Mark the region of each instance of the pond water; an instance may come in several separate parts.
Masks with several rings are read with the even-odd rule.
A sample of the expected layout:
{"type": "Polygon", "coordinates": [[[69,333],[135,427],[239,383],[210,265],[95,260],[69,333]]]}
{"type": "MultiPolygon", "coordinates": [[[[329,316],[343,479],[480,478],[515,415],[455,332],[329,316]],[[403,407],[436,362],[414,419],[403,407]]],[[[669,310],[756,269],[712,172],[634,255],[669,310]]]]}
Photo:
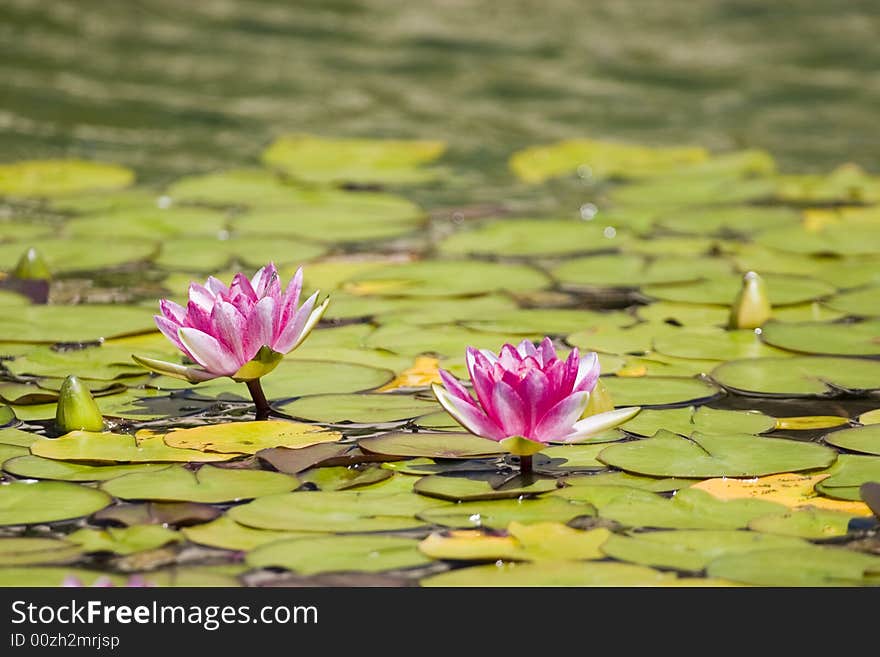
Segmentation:
{"type": "Polygon", "coordinates": [[[445,3],[232,1],[107,3],[10,0],[0,20],[0,359],[0,585],[59,586],[70,575],[87,585],[104,576],[121,586],[133,575],[153,585],[871,585],[880,582],[876,515],[880,466],[880,148],[874,135],[880,53],[871,3],[774,5],[755,2],[571,2],[445,3]],[[223,376],[197,384],[145,370],[131,356],[185,364],[178,349],[154,329],[160,298],[186,303],[188,283],[253,273],[272,260],[284,285],[302,264],[305,290],[331,299],[320,325],[261,382],[273,409],[271,424],[257,424],[246,385],[223,376]],[[467,433],[434,398],[441,367],[467,383],[466,351],[547,337],[564,357],[571,348],[598,352],[602,375],[587,413],[638,405],[635,418],[570,445],[554,440],[533,457],[533,473],[498,444],[467,433]],[[56,403],[70,374],[92,391],[104,432],[67,432],[56,403]]]}

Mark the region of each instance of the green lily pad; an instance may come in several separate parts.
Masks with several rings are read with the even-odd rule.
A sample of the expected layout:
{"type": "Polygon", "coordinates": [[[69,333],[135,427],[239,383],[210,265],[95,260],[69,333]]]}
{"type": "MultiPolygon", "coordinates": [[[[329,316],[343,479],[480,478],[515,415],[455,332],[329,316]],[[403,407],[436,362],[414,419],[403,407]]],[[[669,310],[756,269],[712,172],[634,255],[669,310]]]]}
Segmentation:
{"type": "Polygon", "coordinates": [[[862,453],[880,456],[880,423],[866,426],[839,430],[825,435],[824,440],[827,444],[844,449],[862,453]]]}
{"type": "Polygon", "coordinates": [[[298,187],[285,183],[279,176],[263,169],[236,169],[184,177],[169,186],[166,194],[175,202],[192,202],[216,206],[251,206],[268,207],[295,203],[300,197],[301,191],[298,187]]]}
{"type": "MultiPolygon", "coordinates": [[[[422,354],[429,353],[448,358],[455,362],[464,363],[465,351],[468,346],[491,350],[497,353],[503,345],[511,340],[510,334],[484,332],[456,325],[443,325],[415,328],[410,324],[399,322],[393,322],[384,325],[372,332],[364,341],[365,346],[384,350],[413,358],[422,354]]],[[[536,332],[532,334],[518,337],[539,338],[540,334],[536,332]]],[[[452,367],[448,362],[443,362],[444,367],[452,367]]]]}
{"type": "Polygon", "coordinates": [[[440,253],[451,255],[486,255],[503,254],[507,256],[563,255],[596,252],[616,248],[627,239],[627,233],[614,229],[608,230],[606,225],[572,219],[512,219],[496,220],[477,228],[458,232],[439,243],[440,253]]]}
{"type": "Polygon", "coordinates": [[[437,411],[439,404],[433,401],[419,399],[408,395],[380,393],[379,394],[343,395],[319,395],[300,398],[292,402],[277,404],[278,408],[295,417],[329,423],[351,422],[355,423],[372,424],[402,421],[437,411]]]}
{"type": "Polygon", "coordinates": [[[742,394],[795,397],[830,396],[840,391],[857,392],[880,389],[880,362],[865,359],[822,357],[793,357],[789,358],[762,358],[735,360],[720,365],[711,372],[711,377],[724,387],[742,394]]]}
{"type": "MultiPolygon", "coordinates": [[[[695,283],[652,285],[645,286],[641,289],[647,296],[665,301],[700,304],[730,305],[734,300],[741,287],[741,281],[737,275],[718,278],[708,278],[695,283]]],[[[767,274],[764,278],[767,288],[769,298],[772,306],[782,306],[802,303],[830,296],[836,291],[834,287],[822,281],[804,277],[767,274]]]]}
{"type": "Polygon", "coordinates": [[[606,447],[598,456],[599,460],[611,466],[639,474],[660,477],[708,478],[713,477],[751,477],[827,467],[835,461],[837,454],[834,450],[819,445],[787,439],[759,437],[748,434],[703,434],[695,431],[689,438],[662,430],[653,437],[606,447]]]}
{"type": "MultiPolygon", "coordinates": [[[[838,356],[873,356],[880,355],[880,320],[859,322],[838,322],[834,323],[820,322],[793,323],[770,322],[764,325],[761,337],[768,344],[788,350],[803,353],[838,356]]],[[[753,357],[759,354],[745,354],[740,357],[753,357]]]]}
{"type": "Polygon", "coordinates": [[[30,566],[26,567],[16,567],[0,568],[0,587],[51,587],[56,588],[62,586],[68,577],[77,579],[86,587],[94,586],[98,581],[109,582],[115,586],[125,586],[126,578],[116,574],[93,570],[63,567],[41,567],[30,566]]]}
{"type": "Polygon", "coordinates": [[[818,483],[815,488],[817,492],[836,499],[858,501],[862,499],[859,489],[861,485],[867,482],[880,481],[880,457],[845,454],[841,454],[832,467],[828,471],[831,476],[818,483]]]}
{"type": "Polygon", "coordinates": [[[636,533],[628,536],[613,535],[600,547],[604,553],[616,559],[648,566],[696,572],[701,571],[712,561],[721,556],[767,549],[799,548],[809,544],[799,538],[737,530],[677,530],[636,533]]]}
{"type": "Polygon", "coordinates": [[[252,528],[237,523],[227,516],[222,516],[210,522],[182,528],[181,533],[189,540],[194,543],[222,549],[240,551],[248,551],[266,544],[293,538],[314,537],[316,533],[282,531],[252,528]]]}
{"type": "Polygon", "coordinates": [[[684,233],[707,234],[718,234],[733,233],[749,237],[766,230],[798,224],[801,220],[800,213],[788,207],[756,206],[747,205],[739,206],[724,206],[680,209],[673,212],[661,214],[656,220],[657,224],[669,230],[684,233]]]}
{"type": "Polygon", "coordinates": [[[103,481],[124,475],[139,472],[150,472],[166,468],[167,464],[157,463],[141,463],[122,465],[109,465],[97,466],[81,463],[69,462],[34,456],[25,451],[25,455],[19,456],[3,463],[3,469],[11,474],[24,478],[43,479],[78,482],[103,481]]]}
{"type": "MultiPolygon", "coordinates": [[[[12,427],[0,429],[0,444],[12,445],[29,448],[32,443],[40,437],[40,435],[12,427]]],[[[1,413],[3,407],[0,408],[1,413]]]]}
{"type": "Polygon", "coordinates": [[[708,277],[716,277],[732,273],[731,265],[720,259],[700,258],[690,258],[686,260],[672,257],[649,260],[639,255],[623,254],[603,255],[567,260],[552,271],[553,276],[568,289],[589,289],[599,287],[631,287],[636,288],[650,284],[685,283],[708,277]]]}
{"type": "Polygon", "coordinates": [[[5,444],[0,444],[0,467],[4,467],[6,462],[14,458],[20,457],[29,453],[29,451],[26,447],[22,447],[5,444]]]}
{"type": "Polygon", "coordinates": [[[393,472],[374,465],[369,465],[361,468],[344,466],[324,467],[313,468],[297,476],[302,482],[312,484],[322,491],[333,490],[349,490],[377,484],[385,482],[393,476],[393,472]]]}
{"type": "Polygon", "coordinates": [[[72,159],[66,160],[32,160],[0,165],[0,196],[29,197],[50,197],[89,191],[117,189],[130,185],[134,179],[134,172],[119,165],[72,159]]]}
{"type": "Polygon", "coordinates": [[[590,505],[552,497],[542,497],[535,499],[478,501],[468,502],[428,509],[419,513],[419,518],[429,523],[450,527],[504,529],[512,522],[528,523],[535,522],[560,522],[565,523],[579,516],[595,516],[595,508],[590,505]]]}
{"type": "Polygon", "coordinates": [[[110,504],[112,498],[102,491],[66,482],[23,482],[0,483],[0,525],[21,525],[43,523],[72,519],[88,515],[110,504]]]}
{"type": "Polygon", "coordinates": [[[699,378],[671,377],[627,377],[605,376],[602,380],[617,407],[636,406],[658,406],[708,401],[721,393],[720,389],[710,382],[699,378]]]}
{"type": "Polygon", "coordinates": [[[207,504],[188,502],[147,502],[145,503],[117,503],[94,514],[90,517],[90,521],[95,524],[108,524],[130,526],[148,524],[168,526],[185,526],[210,522],[221,516],[223,510],[218,507],[207,504]]]}
{"type": "Polygon", "coordinates": [[[637,308],[638,317],[648,322],[647,326],[655,326],[670,322],[689,327],[719,327],[726,326],[729,318],[729,308],[715,305],[683,303],[679,303],[663,301],[657,301],[637,308]]]}
{"type": "Polygon", "coordinates": [[[711,577],[717,577],[752,585],[782,587],[853,586],[876,585],[880,579],[880,557],[838,547],[809,546],[800,548],[774,549],[722,556],[709,563],[706,573],[711,577]]]}
{"type": "Polygon", "coordinates": [[[383,493],[379,491],[353,491],[303,491],[287,494],[262,497],[247,504],[232,508],[228,514],[231,519],[248,527],[286,531],[331,532],[365,532],[390,531],[420,527],[426,523],[416,517],[416,513],[432,507],[449,503],[410,493],[383,493]]]}
{"type": "Polygon", "coordinates": [[[290,491],[300,484],[294,476],[274,472],[239,469],[227,469],[205,466],[194,472],[184,467],[175,465],[159,471],[129,474],[101,483],[102,489],[120,499],[142,499],[164,501],[187,501],[207,503],[232,502],[290,491]]]}
{"type": "Polygon", "coordinates": [[[392,238],[409,233],[419,228],[425,221],[425,213],[419,206],[404,198],[387,194],[353,192],[331,189],[302,189],[296,190],[296,197],[282,206],[258,206],[250,212],[236,217],[233,223],[236,234],[301,238],[318,242],[345,243],[392,238]]]}
{"type": "Polygon", "coordinates": [[[468,459],[476,457],[483,457],[503,454],[504,450],[496,442],[466,433],[393,432],[384,435],[360,439],[357,444],[363,450],[388,456],[468,459]]]}
{"type": "Polygon", "coordinates": [[[422,579],[419,584],[424,587],[497,587],[608,586],[662,586],[677,581],[674,573],[666,573],[646,567],[620,563],[581,561],[543,561],[535,563],[520,563],[514,562],[476,566],[452,570],[422,579]]]}
{"type": "Polygon", "coordinates": [[[206,462],[227,460],[239,455],[202,452],[198,450],[173,448],[165,444],[161,435],[153,435],[138,437],[122,434],[75,431],[56,439],[40,438],[31,445],[31,453],[36,456],[63,461],[75,461],[114,463],[175,462],[206,462]]]}
{"type": "Polygon", "coordinates": [[[776,197],[785,201],[823,203],[838,202],[859,204],[866,202],[873,202],[880,198],[880,191],[876,177],[870,175],[857,165],[852,163],[846,163],[838,166],[828,174],[798,174],[778,176],[776,180],[776,197]]]}
{"type": "Polygon", "coordinates": [[[761,245],[782,251],[806,254],[838,254],[846,256],[855,255],[876,255],[880,250],[880,229],[875,222],[844,222],[828,224],[816,230],[809,231],[800,226],[782,228],[766,231],[755,237],[756,241],[761,245]]]}
{"type": "MultiPolygon", "coordinates": [[[[322,394],[358,392],[378,388],[393,378],[393,372],[387,369],[352,363],[299,359],[284,359],[269,375],[260,380],[266,395],[270,400],[322,394]]],[[[193,389],[193,395],[200,398],[213,397],[213,398],[251,400],[243,384],[226,379],[199,385],[193,389]]]]}
{"type": "Polygon", "coordinates": [[[763,343],[761,337],[752,330],[692,329],[683,329],[676,334],[663,334],[654,339],[653,347],[658,353],[677,358],[686,358],[724,361],[745,358],[770,357],[788,355],[784,352],[763,343]]]}
{"type": "Polygon", "coordinates": [[[760,499],[748,499],[720,500],[705,491],[688,488],[679,489],[671,499],[648,491],[618,485],[598,486],[572,486],[558,491],[552,495],[592,504],[597,508],[599,517],[615,521],[629,527],[640,528],[693,529],[738,529],[747,527],[749,522],[758,517],[786,512],[788,508],[780,504],[760,499]]]}
{"type": "Polygon", "coordinates": [[[751,530],[765,533],[799,537],[807,539],[823,539],[847,535],[850,521],[857,516],[847,513],[808,507],[793,509],[781,514],[773,514],[756,518],[749,522],[748,526],[751,530]]]}
{"type": "Polygon", "coordinates": [[[704,406],[698,407],[691,406],[686,408],[666,409],[645,409],[635,417],[620,427],[630,433],[643,436],[653,436],[659,429],[687,436],[695,431],[705,434],[731,434],[738,433],[759,434],[772,430],[776,424],[776,419],[756,411],[738,411],[715,409],[704,406]]]}
{"type": "Polygon", "coordinates": [[[678,336],[682,329],[670,325],[642,323],[630,327],[622,328],[600,325],[570,334],[565,340],[570,344],[586,351],[593,351],[616,354],[631,354],[649,352],[655,339],[662,335],[678,336]]]}
{"type": "Polygon", "coordinates": [[[694,479],[659,478],[637,475],[621,471],[606,471],[593,474],[580,474],[569,476],[563,480],[567,486],[575,487],[580,486],[618,486],[629,487],[652,492],[670,492],[693,485],[694,479]]]}
{"type": "MultiPolygon", "coordinates": [[[[551,459],[550,468],[564,471],[601,470],[606,468],[605,464],[596,459],[598,454],[608,446],[604,442],[595,444],[568,444],[549,447],[541,450],[540,454],[551,459]]],[[[541,468],[547,468],[543,464],[541,468]]]]}
{"type": "Polygon", "coordinates": [[[35,564],[69,563],[75,561],[80,557],[82,552],[77,545],[67,541],[50,538],[34,537],[17,537],[15,538],[0,538],[0,566],[4,567],[15,566],[23,566],[35,564]]]}
{"type": "Polygon", "coordinates": [[[243,236],[230,239],[179,238],[163,241],[161,251],[154,261],[158,266],[169,269],[191,272],[210,272],[221,271],[235,261],[242,266],[255,269],[262,266],[269,260],[279,265],[304,262],[322,255],[327,251],[324,247],[298,240],[263,237],[249,237],[243,236]]]}
{"type": "Polygon", "coordinates": [[[262,153],[262,162],[282,171],[294,179],[310,183],[403,184],[419,183],[434,179],[438,175],[437,170],[421,166],[440,157],[446,149],[442,141],[390,139],[353,139],[331,138],[301,134],[292,134],[279,137],[262,153]]]}
{"type": "Polygon", "coordinates": [[[326,572],[380,572],[388,570],[410,568],[430,563],[430,559],[418,550],[418,541],[414,539],[379,535],[362,536],[339,536],[284,540],[257,547],[246,555],[246,563],[252,567],[279,567],[307,575],[326,572]]]}
{"type": "Polygon", "coordinates": [[[431,497],[460,502],[517,498],[523,496],[530,496],[552,491],[556,489],[557,485],[555,479],[537,479],[520,483],[515,482],[498,488],[493,488],[489,477],[479,478],[439,474],[420,478],[412,488],[415,492],[431,497]]]}
{"type": "Polygon", "coordinates": [[[510,158],[510,167],[521,180],[531,183],[541,183],[548,179],[577,172],[579,176],[597,180],[612,177],[636,178],[661,174],[682,165],[706,161],[709,155],[704,149],[697,147],[654,147],[620,142],[585,139],[569,139],[546,145],[532,146],[516,152],[510,158]]]}
{"type": "MultiPolygon", "coordinates": [[[[76,239],[46,239],[32,244],[39,250],[52,274],[96,271],[115,267],[129,263],[141,262],[150,259],[157,250],[155,243],[135,240],[76,239]]],[[[22,245],[18,243],[0,244],[0,269],[10,271],[14,266],[22,253],[22,245]]]]}
{"type": "Polygon", "coordinates": [[[527,265],[504,264],[469,260],[433,260],[409,263],[367,272],[350,279],[345,286],[346,290],[365,295],[403,297],[455,297],[502,291],[519,292],[544,288],[551,283],[545,274],[527,265]]]}
{"type": "MultiPolygon", "coordinates": [[[[121,377],[140,376],[145,371],[131,360],[131,350],[125,347],[118,347],[110,345],[103,345],[80,349],[59,351],[47,346],[37,346],[6,364],[9,371],[16,376],[30,376],[62,378],[73,375],[83,379],[93,393],[101,390],[98,386],[90,383],[90,379],[107,381],[121,377]]],[[[166,356],[167,352],[156,356],[166,356]]]]}
{"type": "Polygon", "coordinates": [[[336,442],[343,436],[338,432],[330,431],[314,425],[279,420],[227,422],[173,430],[164,435],[164,443],[172,448],[193,449],[204,452],[214,452],[238,454],[253,454],[262,449],[277,447],[298,448],[328,442],[336,442]]]}
{"type": "Polygon", "coordinates": [[[156,329],[150,312],[143,308],[120,305],[95,305],[83,304],[67,306],[59,305],[33,306],[17,309],[15,313],[5,313],[0,316],[0,341],[37,343],[78,342],[90,342],[125,335],[150,332],[156,329]]]}
{"type": "Polygon", "coordinates": [[[64,232],[74,238],[127,239],[147,240],[151,242],[184,236],[196,236],[212,239],[226,230],[227,218],[223,213],[205,208],[180,206],[160,207],[155,202],[151,207],[129,208],[74,219],[65,224],[64,232]]]}
{"type": "Polygon", "coordinates": [[[582,330],[587,326],[595,330],[620,327],[632,324],[632,317],[625,313],[608,311],[601,313],[581,310],[559,309],[521,309],[512,311],[504,311],[492,313],[491,317],[471,318],[460,323],[466,327],[480,331],[492,333],[514,335],[561,335],[582,330]]]}
{"type": "Polygon", "coordinates": [[[177,532],[158,525],[136,525],[130,527],[118,528],[111,527],[105,530],[81,529],[66,536],[66,540],[78,545],[85,552],[110,552],[122,555],[128,555],[147,550],[155,549],[171,543],[179,542],[183,540],[177,532]]]}
{"type": "Polygon", "coordinates": [[[825,301],[825,305],[837,311],[856,316],[875,317],[880,316],[880,285],[868,287],[849,291],[838,294],[825,301]]]}

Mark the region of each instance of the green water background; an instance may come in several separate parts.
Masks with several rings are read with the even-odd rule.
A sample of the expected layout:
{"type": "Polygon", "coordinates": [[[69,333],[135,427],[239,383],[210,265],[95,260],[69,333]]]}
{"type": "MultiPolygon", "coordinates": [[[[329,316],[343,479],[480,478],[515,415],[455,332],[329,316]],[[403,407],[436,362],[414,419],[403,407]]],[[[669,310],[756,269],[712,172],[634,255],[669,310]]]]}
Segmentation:
{"type": "Polygon", "coordinates": [[[880,171],[880,138],[877,131],[880,88],[880,14],[876,0],[823,1],[693,0],[450,0],[429,2],[406,0],[129,0],[4,0],[0,6],[0,160],[77,156],[134,166],[142,182],[161,184],[187,173],[258,163],[258,154],[277,134],[305,132],[336,136],[427,137],[448,140],[447,162],[471,176],[470,189],[484,184],[499,193],[509,178],[505,158],[519,147],[577,136],[633,140],[652,144],[695,143],[717,150],[751,147],[769,149],[785,171],[825,171],[846,160],[880,171]]]}

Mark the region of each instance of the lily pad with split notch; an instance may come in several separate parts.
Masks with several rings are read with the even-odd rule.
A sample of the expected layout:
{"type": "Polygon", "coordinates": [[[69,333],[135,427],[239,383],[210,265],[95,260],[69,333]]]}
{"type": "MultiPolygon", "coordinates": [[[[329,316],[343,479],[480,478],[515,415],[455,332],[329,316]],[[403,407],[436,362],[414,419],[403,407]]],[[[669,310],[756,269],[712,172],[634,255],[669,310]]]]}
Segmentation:
{"type": "Polygon", "coordinates": [[[498,500],[467,502],[430,509],[420,512],[418,517],[428,523],[457,528],[481,528],[504,529],[512,522],[526,523],[548,521],[565,523],[579,516],[595,516],[595,509],[593,505],[547,496],[534,499],[512,500],[498,500]]]}
{"type": "Polygon", "coordinates": [[[219,507],[206,504],[191,502],[147,502],[145,503],[118,503],[103,509],[93,514],[89,519],[92,524],[118,526],[129,526],[149,524],[168,526],[188,526],[211,522],[221,516],[222,511],[219,507]]]}
{"type": "Polygon", "coordinates": [[[710,381],[699,378],[647,376],[638,378],[614,376],[604,376],[602,380],[617,407],[638,406],[658,406],[677,405],[698,402],[706,402],[721,394],[722,390],[710,381]]]}
{"type": "Polygon", "coordinates": [[[720,365],[711,372],[711,377],[724,387],[741,394],[765,396],[788,397],[834,396],[844,392],[862,393],[866,391],[880,389],[880,361],[854,358],[806,356],[805,357],[745,359],[730,361],[720,365]]]}
{"type": "Polygon", "coordinates": [[[641,436],[651,436],[661,429],[682,435],[689,435],[693,432],[730,434],[737,433],[759,434],[775,429],[776,419],[758,411],[748,410],[741,411],[737,410],[714,409],[707,406],[691,406],[683,408],[663,409],[644,409],[634,418],[621,426],[624,431],[641,436]]]}
{"type": "Polygon", "coordinates": [[[26,525],[67,520],[86,516],[111,504],[111,497],[102,491],[72,483],[48,481],[44,482],[30,482],[22,481],[0,484],[0,525],[26,525]]]}
{"type": "Polygon", "coordinates": [[[63,461],[109,463],[180,462],[201,462],[224,461],[241,455],[202,452],[198,450],[174,448],[167,445],[163,440],[162,435],[145,435],[141,437],[123,434],[74,431],[56,439],[40,438],[31,445],[31,453],[36,456],[63,461]]]}
{"type": "Polygon", "coordinates": [[[402,431],[362,439],[357,442],[360,448],[368,452],[397,457],[419,457],[453,459],[467,459],[500,455],[505,453],[497,442],[475,436],[468,433],[452,433],[408,432],[402,431]]]}
{"type": "Polygon", "coordinates": [[[861,500],[860,488],[864,483],[880,481],[880,457],[872,456],[845,454],[840,454],[833,466],[828,469],[829,477],[816,484],[816,491],[827,496],[837,499],[856,501],[861,500]]]}
{"type": "MultiPolygon", "coordinates": [[[[731,305],[741,287],[740,277],[732,276],[708,278],[696,283],[649,285],[642,288],[642,292],[649,297],[665,301],[698,304],[731,305]]],[[[766,283],[769,298],[772,306],[794,305],[827,297],[835,293],[836,288],[820,280],[803,277],[768,274],[762,276],[766,283]]]]}
{"type": "Polygon", "coordinates": [[[294,417],[331,424],[348,423],[375,425],[412,419],[438,410],[439,404],[434,401],[420,399],[410,395],[379,393],[375,394],[335,394],[308,396],[289,402],[277,404],[277,407],[294,417]]]}
{"type": "Polygon", "coordinates": [[[420,478],[412,487],[415,492],[431,497],[458,502],[509,499],[535,496],[555,490],[558,486],[555,479],[522,476],[504,477],[494,473],[477,473],[473,472],[466,475],[460,474],[438,474],[420,478]]]}
{"type": "Polygon", "coordinates": [[[163,435],[165,444],[174,448],[231,454],[254,454],[263,449],[278,447],[296,448],[337,441],[343,436],[338,432],[327,430],[319,426],[281,420],[265,420],[259,421],[227,422],[180,429],[174,429],[163,435]]]}
{"type": "MultiPolygon", "coordinates": [[[[813,354],[836,356],[880,356],[880,320],[857,322],[815,322],[795,323],[769,322],[764,325],[761,339],[770,345],[795,352],[813,354]]],[[[748,354],[748,356],[756,356],[760,354],[748,354]]]]}
{"type": "Polygon", "coordinates": [[[259,529],[248,527],[235,522],[227,516],[222,516],[210,522],[189,527],[185,527],[180,531],[188,540],[196,544],[228,550],[243,551],[248,551],[269,543],[295,538],[313,538],[321,535],[310,532],[296,532],[259,529]]]}
{"type": "Polygon", "coordinates": [[[15,313],[5,313],[0,316],[0,341],[37,343],[82,342],[92,342],[113,337],[155,331],[155,325],[149,311],[141,307],[120,305],[79,304],[66,306],[59,305],[30,306],[17,309],[15,313]]]}
{"type": "Polygon", "coordinates": [[[393,472],[374,465],[367,465],[363,467],[332,466],[312,468],[297,475],[301,482],[311,484],[321,490],[348,490],[372,486],[382,483],[394,476],[393,472]]]}
{"type": "Polygon", "coordinates": [[[163,470],[146,473],[135,473],[122,476],[102,483],[101,489],[120,499],[129,500],[184,501],[211,503],[235,502],[289,491],[297,487],[300,482],[292,476],[274,472],[240,469],[224,469],[205,465],[195,472],[182,466],[172,465],[163,470]]]}
{"type": "Polygon", "coordinates": [[[663,257],[651,260],[637,254],[615,254],[611,255],[598,255],[567,260],[552,270],[552,274],[565,288],[576,290],[605,287],[620,288],[637,288],[650,284],[684,283],[732,273],[731,265],[720,259],[663,257]]]}
{"type": "Polygon", "coordinates": [[[605,447],[598,456],[599,461],[629,472],[657,477],[705,478],[716,477],[752,477],[777,473],[824,468],[832,464],[837,457],[836,451],[816,444],[779,438],[758,437],[748,434],[704,434],[695,432],[688,438],[662,429],[652,437],[605,447]]]}
{"type": "Polygon", "coordinates": [[[27,478],[79,482],[102,481],[137,472],[150,472],[166,468],[167,464],[155,463],[140,463],[121,465],[103,465],[97,466],[84,463],[71,462],[34,456],[27,451],[23,455],[9,460],[3,463],[3,470],[18,477],[27,478]]]}
{"type": "Polygon", "coordinates": [[[724,330],[719,328],[697,329],[685,328],[674,334],[667,332],[657,336],[653,341],[653,348],[657,353],[676,358],[726,361],[735,359],[765,357],[779,357],[787,355],[786,352],[764,343],[761,336],[752,330],[724,330]]]}
{"type": "Polygon", "coordinates": [[[825,305],[834,310],[855,316],[874,317],[880,316],[880,284],[841,293],[825,301],[825,305]]]}
{"type": "Polygon", "coordinates": [[[163,241],[159,255],[154,260],[155,264],[164,269],[191,272],[212,272],[221,271],[234,261],[254,269],[262,266],[268,261],[274,262],[279,266],[311,260],[326,253],[326,247],[297,240],[278,238],[241,236],[230,239],[217,239],[207,240],[203,238],[180,237],[163,241]]]}

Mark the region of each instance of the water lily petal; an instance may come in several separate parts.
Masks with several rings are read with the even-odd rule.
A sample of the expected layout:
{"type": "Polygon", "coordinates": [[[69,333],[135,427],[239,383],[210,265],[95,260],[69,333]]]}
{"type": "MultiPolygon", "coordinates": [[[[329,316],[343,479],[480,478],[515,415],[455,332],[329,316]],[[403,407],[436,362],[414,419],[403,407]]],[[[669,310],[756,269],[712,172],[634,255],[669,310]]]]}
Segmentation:
{"type": "Polygon", "coordinates": [[[481,410],[455,397],[439,384],[433,383],[432,389],[438,401],[448,413],[470,432],[481,437],[499,441],[506,437],[500,427],[494,422],[481,410]]]}
{"type": "Polygon", "coordinates": [[[591,352],[580,359],[574,389],[578,391],[590,391],[594,388],[600,374],[600,366],[596,352],[591,352]]]}
{"type": "Polygon", "coordinates": [[[504,382],[497,382],[492,391],[491,406],[484,409],[489,417],[502,428],[506,436],[520,435],[531,438],[527,433],[528,428],[525,421],[524,404],[515,389],[504,382]]]}
{"type": "Polygon", "coordinates": [[[468,392],[460,382],[455,377],[445,370],[439,369],[439,374],[447,390],[454,396],[464,402],[472,405],[476,407],[476,403],[468,392]]]}
{"type": "Polygon", "coordinates": [[[159,305],[161,312],[166,318],[179,325],[183,325],[186,318],[186,309],[180,305],[168,299],[161,299],[159,305]]]}
{"type": "MultiPolygon", "coordinates": [[[[308,336],[321,319],[330,303],[329,297],[310,313],[296,340],[290,350],[292,350],[299,346],[308,336]]],[[[314,295],[317,296],[317,291],[314,295]]]]}
{"type": "Polygon", "coordinates": [[[239,302],[246,301],[250,305],[257,302],[259,298],[254,289],[250,280],[243,273],[238,273],[234,275],[230,291],[231,291],[230,298],[243,297],[239,302]]]}
{"type": "Polygon", "coordinates": [[[259,299],[266,296],[272,284],[278,282],[278,271],[274,264],[270,262],[255,273],[251,281],[254,291],[259,299]]]}
{"type": "Polygon", "coordinates": [[[561,439],[570,433],[574,424],[582,414],[589,401],[589,392],[576,392],[564,398],[551,408],[538,422],[533,431],[532,439],[544,442],[561,439]]]}
{"type": "Polygon", "coordinates": [[[263,346],[273,346],[273,329],[275,305],[274,300],[269,297],[264,297],[252,308],[250,314],[246,317],[244,329],[244,349],[246,360],[250,360],[263,346]]]}
{"type": "Polygon", "coordinates": [[[239,361],[244,362],[253,357],[246,354],[244,349],[245,317],[230,303],[221,301],[215,305],[211,315],[211,321],[214,328],[214,334],[229,348],[239,361]]]}
{"type": "Polygon", "coordinates": [[[634,417],[640,412],[641,407],[625,407],[587,417],[575,423],[572,432],[561,439],[564,442],[573,442],[607,430],[615,427],[626,422],[634,417]]]}
{"type": "Polygon", "coordinates": [[[132,355],[132,359],[140,365],[156,373],[180,379],[185,380],[191,383],[197,383],[217,378],[222,375],[211,373],[199,368],[189,367],[175,363],[171,363],[154,359],[132,355]]]}
{"type": "Polygon", "coordinates": [[[209,276],[206,282],[205,287],[216,297],[221,297],[229,294],[229,290],[223,282],[213,276],[209,276]]]}
{"type": "Polygon", "coordinates": [[[524,358],[529,356],[534,357],[536,361],[541,362],[541,358],[536,347],[530,340],[523,339],[517,347],[517,350],[524,358]]]}
{"type": "Polygon", "coordinates": [[[505,344],[501,349],[498,361],[504,369],[511,370],[516,369],[522,361],[522,357],[513,345],[509,344],[505,344]]]}
{"type": "Polygon", "coordinates": [[[278,323],[275,328],[277,336],[283,329],[291,320],[296,312],[297,307],[301,293],[303,281],[303,270],[300,266],[289,283],[285,292],[277,309],[277,315],[278,323]]]}
{"type": "Polygon", "coordinates": [[[236,372],[243,363],[240,363],[236,357],[214,337],[196,329],[184,327],[178,330],[178,336],[183,344],[192,355],[193,359],[210,372],[215,374],[226,375],[236,372]]]}
{"type": "Polygon", "coordinates": [[[542,366],[546,366],[551,362],[557,359],[557,354],[552,341],[549,337],[545,337],[542,341],[537,349],[541,357],[542,366]]]}
{"type": "Polygon", "coordinates": [[[188,292],[189,305],[193,304],[207,313],[210,312],[216,299],[215,295],[204,286],[194,282],[190,284],[188,292]]]}
{"type": "Polygon", "coordinates": [[[178,336],[178,331],[182,327],[178,324],[161,315],[155,315],[154,318],[156,325],[160,332],[180,349],[185,352],[187,356],[191,358],[191,354],[186,349],[186,348],[180,340],[178,336]]]}

